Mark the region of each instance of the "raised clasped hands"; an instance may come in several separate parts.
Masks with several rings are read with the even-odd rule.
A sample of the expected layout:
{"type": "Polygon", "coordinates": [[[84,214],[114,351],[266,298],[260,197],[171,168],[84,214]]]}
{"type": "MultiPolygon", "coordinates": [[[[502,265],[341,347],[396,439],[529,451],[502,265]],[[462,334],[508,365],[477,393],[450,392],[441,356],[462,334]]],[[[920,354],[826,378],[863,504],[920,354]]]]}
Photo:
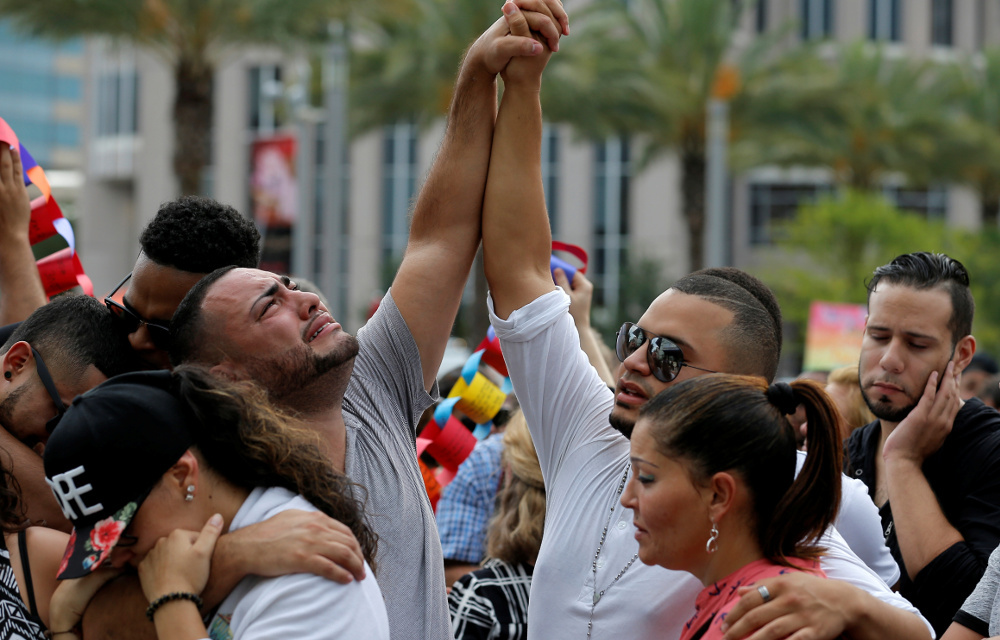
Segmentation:
{"type": "Polygon", "coordinates": [[[886,440],[883,449],[883,458],[888,463],[901,461],[922,465],[925,460],[939,449],[950,432],[957,414],[962,405],[959,390],[960,372],[956,374],[954,361],[950,361],[942,375],[935,371],[930,374],[918,403],[896,427],[886,440]],[[943,376],[942,383],[938,386],[939,374],[943,376]]]}
{"type": "Polygon", "coordinates": [[[540,65],[534,75],[539,76],[551,51],[558,50],[560,36],[569,34],[569,20],[560,0],[510,0],[503,6],[503,15],[470,47],[465,66],[475,69],[483,69],[492,77],[502,73],[506,82],[510,81],[506,75],[508,63],[516,59],[543,58],[535,63],[540,65]]]}

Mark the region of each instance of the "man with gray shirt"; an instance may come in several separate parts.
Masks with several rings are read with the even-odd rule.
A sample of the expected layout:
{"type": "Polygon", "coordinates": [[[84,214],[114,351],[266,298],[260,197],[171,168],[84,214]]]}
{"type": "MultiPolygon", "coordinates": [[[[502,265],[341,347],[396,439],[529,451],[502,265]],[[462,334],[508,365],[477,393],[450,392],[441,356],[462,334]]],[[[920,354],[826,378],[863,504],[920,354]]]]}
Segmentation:
{"type": "MultiPolygon", "coordinates": [[[[512,56],[537,55],[542,47],[531,38],[511,37],[502,17],[471,47],[461,68],[443,145],[415,205],[407,249],[397,275],[374,317],[353,337],[345,333],[316,295],[299,290],[291,280],[260,270],[228,268],[211,273],[191,289],[172,319],[172,364],[199,363],[226,377],[255,380],[266,387],[274,403],[293,410],[321,435],[325,451],[336,468],[367,489],[365,509],[379,540],[377,556],[379,584],[386,599],[392,638],[439,639],[450,637],[442,554],[434,519],[415,454],[415,424],[437,394],[435,379],[480,239],[480,215],[496,109],[496,76],[512,56]]],[[[545,0],[553,17],[538,14],[537,28],[555,35],[569,28],[558,0],[545,0]]]]}

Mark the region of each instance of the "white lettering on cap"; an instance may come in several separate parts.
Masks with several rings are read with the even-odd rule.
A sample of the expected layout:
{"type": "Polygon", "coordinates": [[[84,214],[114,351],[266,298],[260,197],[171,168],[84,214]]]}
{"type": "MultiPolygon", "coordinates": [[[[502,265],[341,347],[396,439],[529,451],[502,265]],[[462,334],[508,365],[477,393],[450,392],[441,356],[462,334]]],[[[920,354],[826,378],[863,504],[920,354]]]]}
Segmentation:
{"type": "Polygon", "coordinates": [[[103,507],[101,503],[91,506],[87,506],[80,497],[92,490],[92,486],[88,483],[77,488],[74,479],[85,472],[84,466],[82,465],[73,469],[55,476],[51,479],[45,478],[60,504],[63,514],[69,519],[74,521],[77,517],[72,506],[71,501],[76,503],[76,507],[81,511],[81,515],[89,515],[99,512],[103,507]]]}

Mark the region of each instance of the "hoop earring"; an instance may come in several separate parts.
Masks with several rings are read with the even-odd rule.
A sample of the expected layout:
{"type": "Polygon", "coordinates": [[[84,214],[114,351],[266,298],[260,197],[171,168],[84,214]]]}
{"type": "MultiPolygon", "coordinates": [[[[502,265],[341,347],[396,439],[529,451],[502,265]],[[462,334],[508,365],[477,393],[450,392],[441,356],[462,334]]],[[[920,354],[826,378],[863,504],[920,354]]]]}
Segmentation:
{"type": "Polygon", "coordinates": [[[719,535],[719,531],[715,522],[712,522],[711,534],[706,544],[705,548],[707,553],[711,554],[718,550],[718,545],[717,543],[719,535]]]}
{"type": "Polygon", "coordinates": [[[186,493],[184,499],[186,502],[190,502],[194,500],[195,485],[191,484],[187,486],[186,493]]]}

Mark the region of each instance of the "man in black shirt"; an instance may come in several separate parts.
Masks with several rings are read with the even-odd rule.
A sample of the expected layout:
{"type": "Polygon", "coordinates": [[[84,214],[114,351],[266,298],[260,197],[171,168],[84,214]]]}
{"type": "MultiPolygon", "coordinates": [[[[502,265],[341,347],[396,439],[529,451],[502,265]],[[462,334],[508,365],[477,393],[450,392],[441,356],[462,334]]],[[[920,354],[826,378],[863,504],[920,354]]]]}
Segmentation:
{"type": "Polygon", "coordinates": [[[975,352],[975,340],[971,334],[974,305],[964,265],[945,255],[920,252],[901,256],[876,270],[868,286],[868,313],[859,364],[861,389],[867,403],[878,420],[854,432],[848,442],[849,471],[868,485],[869,493],[880,510],[887,544],[903,572],[899,591],[924,613],[940,635],[985,571],[988,557],[1000,540],[1000,415],[975,399],[963,402],[959,394],[959,378],[975,352]]]}

